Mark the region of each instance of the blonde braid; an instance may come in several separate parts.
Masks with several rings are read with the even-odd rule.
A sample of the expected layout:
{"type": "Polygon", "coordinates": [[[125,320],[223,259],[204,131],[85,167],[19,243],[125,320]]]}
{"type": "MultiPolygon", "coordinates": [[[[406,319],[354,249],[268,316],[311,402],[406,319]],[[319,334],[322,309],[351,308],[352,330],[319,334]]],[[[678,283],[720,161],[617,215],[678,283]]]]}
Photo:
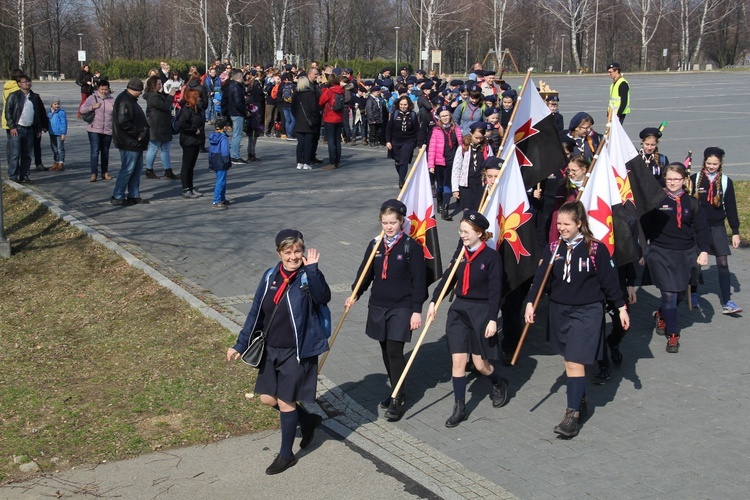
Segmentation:
{"type": "Polygon", "coordinates": [[[720,166],[715,179],[716,185],[716,193],[714,196],[713,200],[709,200],[711,203],[711,205],[717,208],[722,205],[722,201],[723,194],[721,190],[722,170],[720,166]]]}

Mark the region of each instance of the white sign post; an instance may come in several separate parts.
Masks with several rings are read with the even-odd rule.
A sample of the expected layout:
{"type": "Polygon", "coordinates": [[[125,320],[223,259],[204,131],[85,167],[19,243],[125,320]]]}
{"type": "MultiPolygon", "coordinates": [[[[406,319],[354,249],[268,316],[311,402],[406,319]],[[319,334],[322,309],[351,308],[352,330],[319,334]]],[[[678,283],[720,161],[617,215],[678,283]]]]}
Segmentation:
{"type": "Polygon", "coordinates": [[[78,62],[86,62],[86,51],[84,50],[79,50],[78,53],[78,62]]]}

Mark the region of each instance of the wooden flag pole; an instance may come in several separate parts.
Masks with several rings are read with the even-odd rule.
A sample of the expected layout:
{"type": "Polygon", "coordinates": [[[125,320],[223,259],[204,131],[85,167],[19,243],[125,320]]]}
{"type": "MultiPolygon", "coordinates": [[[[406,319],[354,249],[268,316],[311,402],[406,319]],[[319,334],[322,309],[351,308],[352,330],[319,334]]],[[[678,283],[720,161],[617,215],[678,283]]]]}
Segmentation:
{"type": "MultiPolygon", "coordinates": [[[[350,297],[351,300],[355,300],[358,292],[364,280],[365,275],[368,273],[376,254],[379,242],[384,236],[384,231],[381,230],[373,249],[369,256],[366,264],[362,272],[357,281],[350,297]]],[[[350,307],[346,306],[340,319],[329,341],[329,350],[323,353],[318,364],[318,373],[321,373],[323,367],[346,317],[347,317],[350,307]]],[[[422,146],[419,152],[416,160],[413,164],[397,199],[400,200],[403,196],[412,178],[418,164],[426,150],[426,146],[422,146]]]]}
{"type": "MultiPolygon", "coordinates": [[[[539,303],[544,293],[545,287],[551,273],[556,252],[562,241],[562,234],[558,239],[557,244],[548,264],[543,279],[533,303],[533,310],[536,311],[539,303]]],[[[609,137],[610,124],[608,120],[606,131],[602,140],[598,146],[593,158],[591,165],[575,200],[578,201],[582,195],[585,189],[591,174],[597,162],[600,153],[609,137]]],[[[510,364],[514,366],[518,358],[521,349],[529,330],[531,323],[526,323],[523,330],[517,346],[510,364]]],[[[611,108],[609,118],[611,119],[611,108]]]]}

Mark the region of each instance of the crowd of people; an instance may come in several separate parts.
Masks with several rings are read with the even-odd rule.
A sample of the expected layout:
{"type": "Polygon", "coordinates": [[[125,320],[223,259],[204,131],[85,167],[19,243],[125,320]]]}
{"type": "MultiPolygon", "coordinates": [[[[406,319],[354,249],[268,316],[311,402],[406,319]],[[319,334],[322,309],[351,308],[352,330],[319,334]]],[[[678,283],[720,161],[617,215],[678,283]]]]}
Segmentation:
{"type": "MultiPolygon", "coordinates": [[[[455,288],[456,299],[449,309],[446,330],[451,359],[455,405],[445,425],[453,428],[465,420],[466,365],[491,380],[490,398],[495,408],[508,403],[508,389],[494,362],[510,365],[523,324],[535,322],[534,298],[541,289],[549,292],[548,329],[554,350],[564,357],[568,396],[564,418],[554,431],[565,438],[575,437],[587,414],[585,365],[599,363],[593,384],[604,384],[624,358],[619,346],[628,329],[639,265],[644,266],[642,284],[654,284],[661,292],[661,306],[654,314],[656,332],[667,337],[666,352],[679,353],[680,335],[677,306],[686,298],[699,307],[700,267],[708,264],[708,254],[716,256],[722,312],[731,316],[743,310],[731,300],[728,260],[731,251],[724,223],[730,224],[732,248],[740,247],[739,220],[732,181],[722,171],[725,152],[717,147],[706,148],[700,171],[691,176],[683,163],[671,163],[658,149],[662,130],[649,126],[639,133],[644,167],[663,188],[663,200],[640,220],[642,230],[631,232],[641,260],[618,267],[606,247],[593,237],[579,195],[603,136],[593,130],[594,118],[584,110],[573,115],[567,126],[559,110],[559,95],[550,94],[545,97],[567,159],[552,176],[527,191],[543,261],[552,263],[549,286],[542,288],[545,267],[502,300],[502,260],[496,250],[487,246],[489,223],[479,211],[483,195],[498,177],[502,166],[496,156],[519,95],[508,84],[477,63],[466,81],[418,70],[384,68],[372,78],[362,78],[350,69],[312,64],[303,69],[289,64],[234,68],[229,61],[216,60],[203,76],[193,67],[185,81],[165,63],[151,71],[145,82],[133,77],[123,92],[113,97],[108,81],[84,66],[78,79],[82,97],[76,115],[85,121],[90,147],[90,181],[109,180],[109,148],[113,141],[122,162],[110,202],[119,206],[142,203],[139,184],[146,155],[145,177],[156,180],[155,161],[159,151],[165,179],[180,179],[184,198],[201,198],[192,177],[201,153],[208,153],[209,167],[217,175],[212,207],[226,210],[226,175],[232,165],[257,162],[257,138],[265,136],[296,142],[296,170],[318,169],[317,149],[322,137],[329,153],[325,170],[341,169],[341,143],[383,148],[394,163],[398,186],[403,187],[415,150],[424,146],[437,211],[445,221],[460,213],[459,245],[454,257],[458,267],[451,283],[446,272],[428,307],[427,318],[435,318],[435,304],[443,287],[455,288]],[[178,135],[183,158],[179,175],[174,174],[169,150],[174,135],[178,135]],[[612,317],[611,334],[604,334],[605,313],[612,317]],[[137,101],[145,89],[145,113],[137,101]],[[214,128],[206,138],[206,126],[214,128]]],[[[281,299],[288,303],[274,325],[256,388],[263,401],[281,412],[282,449],[267,473],[279,473],[296,463],[292,450],[295,428],[301,425],[305,446],[320,421],[295,402],[314,400],[317,357],[321,352],[319,331],[312,332],[315,349],[306,344],[305,327],[310,306],[330,301],[330,291],[317,266],[319,254],[311,248],[307,255],[300,231],[284,230],[276,238],[280,262],[263,277],[245,327],[226,359],[237,359],[247,349],[251,333],[259,327],[268,332],[281,299]]],[[[400,229],[408,209],[398,200],[387,200],[378,214],[385,236],[370,243],[357,274],[365,283],[345,305],[350,308],[371,285],[366,334],[378,342],[391,386],[395,386],[405,367],[404,348],[422,322],[422,308],[428,297],[423,248],[400,229]],[[372,252],[376,258],[370,267],[366,259],[372,252]]],[[[53,170],[64,170],[67,118],[58,98],[52,98],[49,111],[31,88],[31,79],[16,69],[5,87],[3,125],[8,132],[8,171],[11,181],[28,182],[32,156],[42,171],[40,137],[48,131],[54,158],[53,170]]],[[[621,122],[630,111],[629,86],[616,62],[607,67],[612,80],[609,104],[621,122]]],[[[381,401],[387,418],[397,420],[404,414],[405,392],[381,401]]]]}

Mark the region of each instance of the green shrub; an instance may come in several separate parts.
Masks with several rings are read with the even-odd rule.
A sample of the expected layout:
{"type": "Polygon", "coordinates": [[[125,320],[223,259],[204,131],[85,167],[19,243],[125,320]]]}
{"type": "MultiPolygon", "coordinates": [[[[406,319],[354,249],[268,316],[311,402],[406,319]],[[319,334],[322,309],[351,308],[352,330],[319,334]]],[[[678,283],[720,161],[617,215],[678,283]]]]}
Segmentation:
{"type": "MultiPolygon", "coordinates": [[[[359,59],[355,59],[347,61],[340,59],[334,59],[325,63],[343,68],[349,68],[353,70],[355,77],[359,72],[363,78],[374,78],[384,67],[388,67],[392,69],[391,76],[396,76],[398,72],[395,66],[395,61],[390,61],[382,59],[375,59],[369,60],[359,59]]],[[[412,65],[405,61],[398,64],[402,67],[405,66],[409,68],[411,74],[413,70],[412,65]]]]}
{"type": "MultiPolygon", "coordinates": [[[[156,59],[148,60],[139,60],[115,59],[108,62],[91,61],[91,71],[100,71],[103,77],[111,80],[128,79],[135,77],[145,79],[151,69],[159,69],[161,60],[156,59]]],[[[170,65],[171,69],[178,72],[181,78],[187,79],[188,71],[191,66],[195,65],[200,73],[205,73],[205,61],[164,60],[170,65]]]]}

